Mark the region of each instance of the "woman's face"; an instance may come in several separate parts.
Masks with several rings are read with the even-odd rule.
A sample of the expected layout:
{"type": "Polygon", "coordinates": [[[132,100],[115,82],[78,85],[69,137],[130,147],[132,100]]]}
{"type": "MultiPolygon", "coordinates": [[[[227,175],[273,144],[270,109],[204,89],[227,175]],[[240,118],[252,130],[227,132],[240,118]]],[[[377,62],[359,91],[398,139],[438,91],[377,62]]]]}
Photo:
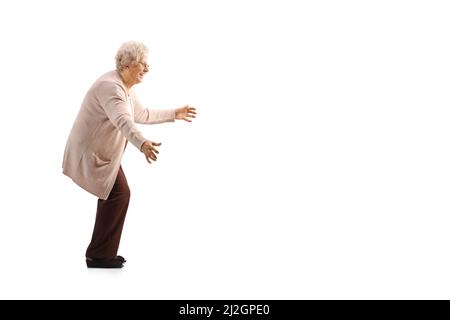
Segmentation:
{"type": "Polygon", "coordinates": [[[149,70],[149,68],[146,57],[142,57],[144,58],[142,60],[133,62],[129,67],[129,79],[135,84],[142,82],[145,75],[149,70]]]}

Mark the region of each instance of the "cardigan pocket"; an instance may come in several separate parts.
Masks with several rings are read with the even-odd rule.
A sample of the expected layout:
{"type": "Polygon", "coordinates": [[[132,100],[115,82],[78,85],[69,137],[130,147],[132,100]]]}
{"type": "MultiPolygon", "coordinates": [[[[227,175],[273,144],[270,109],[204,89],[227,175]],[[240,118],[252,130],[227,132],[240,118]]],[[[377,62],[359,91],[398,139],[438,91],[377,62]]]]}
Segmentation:
{"type": "Polygon", "coordinates": [[[111,160],[101,159],[103,158],[99,157],[96,153],[93,153],[95,160],[95,164],[97,167],[101,167],[107,165],[111,163],[111,160]]]}

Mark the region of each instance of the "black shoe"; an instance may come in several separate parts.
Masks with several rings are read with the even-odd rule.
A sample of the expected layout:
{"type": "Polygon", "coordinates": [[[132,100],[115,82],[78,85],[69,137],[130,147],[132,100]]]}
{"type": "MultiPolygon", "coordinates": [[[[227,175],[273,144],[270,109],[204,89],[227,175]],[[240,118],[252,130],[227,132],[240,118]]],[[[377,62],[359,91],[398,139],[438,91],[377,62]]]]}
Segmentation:
{"type": "Polygon", "coordinates": [[[117,259],[98,259],[86,258],[86,263],[88,268],[121,268],[123,267],[123,263],[117,259]]]}
{"type": "Polygon", "coordinates": [[[126,260],[123,256],[117,255],[115,259],[123,263],[127,262],[126,261],[126,260]]]}

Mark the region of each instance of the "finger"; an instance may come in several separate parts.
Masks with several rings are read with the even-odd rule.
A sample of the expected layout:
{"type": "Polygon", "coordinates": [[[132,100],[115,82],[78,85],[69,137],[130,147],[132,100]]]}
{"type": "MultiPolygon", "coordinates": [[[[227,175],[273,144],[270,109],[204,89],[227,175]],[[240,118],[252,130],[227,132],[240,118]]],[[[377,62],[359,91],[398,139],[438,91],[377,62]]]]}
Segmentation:
{"type": "Polygon", "coordinates": [[[160,143],[152,142],[152,146],[159,146],[162,144],[160,143]]]}
{"type": "Polygon", "coordinates": [[[150,158],[154,160],[155,160],[156,156],[155,154],[152,150],[148,149],[146,149],[144,153],[145,153],[145,156],[150,158]]]}
{"type": "Polygon", "coordinates": [[[149,157],[153,160],[156,161],[157,159],[156,155],[153,153],[149,153],[149,157]]]}
{"type": "Polygon", "coordinates": [[[192,122],[192,121],[186,118],[182,119],[188,122],[192,122]]]}
{"type": "Polygon", "coordinates": [[[150,159],[146,156],[146,158],[147,162],[151,164],[151,163],[150,159]]]}

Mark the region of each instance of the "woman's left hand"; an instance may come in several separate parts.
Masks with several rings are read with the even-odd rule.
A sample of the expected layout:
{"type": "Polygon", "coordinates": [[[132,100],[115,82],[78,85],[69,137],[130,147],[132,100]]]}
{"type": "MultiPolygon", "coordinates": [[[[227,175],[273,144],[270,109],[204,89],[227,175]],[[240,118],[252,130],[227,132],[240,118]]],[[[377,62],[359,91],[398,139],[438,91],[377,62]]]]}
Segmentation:
{"type": "Polygon", "coordinates": [[[188,118],[196,118],[196,108],[185,105],[187,106],[177,109],[176,110],[175,119],[182,120],[184,120],[188,122],[193,122],[188,118]]]}

